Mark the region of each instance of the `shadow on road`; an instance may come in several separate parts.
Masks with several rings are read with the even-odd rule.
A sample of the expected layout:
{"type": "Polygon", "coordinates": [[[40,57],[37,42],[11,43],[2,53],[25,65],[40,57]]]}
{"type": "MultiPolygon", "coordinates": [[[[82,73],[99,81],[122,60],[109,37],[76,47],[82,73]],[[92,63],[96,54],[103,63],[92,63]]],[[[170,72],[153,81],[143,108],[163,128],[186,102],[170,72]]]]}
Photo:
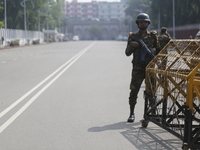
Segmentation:
{"type": "Polygon", "coordinates": [[[102,126],[103,127],[93,127],[88,129],[89,132],[102,132],[108,130],[125,130],[121,132],[120,133],[130,142],[139,150],[181,150],[182,142],[181,140],[177,138],[172,135],[168,132],[163,129],[159,128],[161,127],[155,126],[151,127],[143,128],[140,126],[141,124],[140,122],[130,123],[124,122],[120,122],[114,124],[102,126]]]}

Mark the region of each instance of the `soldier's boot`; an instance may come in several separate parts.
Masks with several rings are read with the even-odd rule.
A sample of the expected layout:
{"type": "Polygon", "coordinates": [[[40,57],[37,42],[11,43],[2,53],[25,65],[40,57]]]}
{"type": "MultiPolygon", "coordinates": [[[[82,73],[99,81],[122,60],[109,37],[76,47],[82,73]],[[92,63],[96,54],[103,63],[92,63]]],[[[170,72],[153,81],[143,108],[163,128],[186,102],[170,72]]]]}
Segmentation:
{"type": "Polygon", "coordinates": [[[130,109],[130,115],[127,121],[128,122],[134,122],[135,121],[135,117],[134,110],[135,106],[131,106],[130,109]]]}

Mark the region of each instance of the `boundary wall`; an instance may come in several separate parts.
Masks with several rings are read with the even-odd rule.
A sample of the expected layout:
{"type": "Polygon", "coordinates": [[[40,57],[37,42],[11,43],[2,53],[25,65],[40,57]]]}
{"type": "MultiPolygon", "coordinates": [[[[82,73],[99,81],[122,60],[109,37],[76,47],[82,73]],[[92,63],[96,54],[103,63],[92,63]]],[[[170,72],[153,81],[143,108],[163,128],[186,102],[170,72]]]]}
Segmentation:
{"type": "Polygon", "coordinates": [[[39,43],[43,43],[44,41],[44,33],[39,31],[29,31],[14,29],[8,29],[0,28],[0,38],[1,44],[0,42],[1,47],[8,46],[10,42],[15,40],[19,40],[19,45],[28,45],[32,44],[34,40],[39,40],[39,43]],[[4,40],[2,43],[1,39],[3,36],[4,40]]]}

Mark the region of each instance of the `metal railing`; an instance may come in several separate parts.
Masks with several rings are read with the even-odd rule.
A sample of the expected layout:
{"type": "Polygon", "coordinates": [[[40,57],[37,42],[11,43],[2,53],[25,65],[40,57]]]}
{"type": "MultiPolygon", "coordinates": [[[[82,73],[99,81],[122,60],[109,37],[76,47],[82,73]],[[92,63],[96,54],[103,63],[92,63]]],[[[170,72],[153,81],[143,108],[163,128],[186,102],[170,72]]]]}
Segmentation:
{"type": "Polygon", "coordinates": [[[144,120],[142,122],[142,127],[147,127],[149,121],[150,121],[165,129],[181,139],[183,142],[183,149],[200,149],[200,40],[171,40],[153,60],[149,64],[146,69],[146,87],[144,96],[145,100],[144,120]]]}
{"type": "Polygon", "coordinates": [[[0,28],[0,33],[1,47],[9,46],[10,43],[15,40],[19,40],[19,45],[28,45],[32,44],[34,40],[39,40],[41,44],[42,43],[44,42],[44,34],[43,32],[35,31],[27,31],[15,29],[8,29],[0,28]],[[4,39],[3,43],[1,39],[3,37],[4,39]]]}

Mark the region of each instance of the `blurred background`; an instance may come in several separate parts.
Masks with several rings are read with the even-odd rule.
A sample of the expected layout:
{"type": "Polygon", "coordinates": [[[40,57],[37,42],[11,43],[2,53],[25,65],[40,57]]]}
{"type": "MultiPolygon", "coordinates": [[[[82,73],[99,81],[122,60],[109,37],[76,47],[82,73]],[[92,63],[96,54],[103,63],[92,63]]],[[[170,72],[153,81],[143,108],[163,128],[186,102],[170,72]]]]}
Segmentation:
{"type": "Polygon", "coordinates": [[[200,26],[200,0],[0,0],[0,36],[4,38],[0,39],[4,45],[8,44],[17,39],[20,39],[21,44],[29,44],[37,41],[41,42],[55,42],[77,39],[73,36],[78,37],[78,40],[117,40],[126,41],[129,32],[134,32],[138,31],[135,21],[138,14],[142,12],[149,14],[151,21],[149,28],[149,30],[155,30],[159,33],[161,27],[167,27],[168,31],[173,38],[180,39],[194,38],[199,30],[200,26]]]}

